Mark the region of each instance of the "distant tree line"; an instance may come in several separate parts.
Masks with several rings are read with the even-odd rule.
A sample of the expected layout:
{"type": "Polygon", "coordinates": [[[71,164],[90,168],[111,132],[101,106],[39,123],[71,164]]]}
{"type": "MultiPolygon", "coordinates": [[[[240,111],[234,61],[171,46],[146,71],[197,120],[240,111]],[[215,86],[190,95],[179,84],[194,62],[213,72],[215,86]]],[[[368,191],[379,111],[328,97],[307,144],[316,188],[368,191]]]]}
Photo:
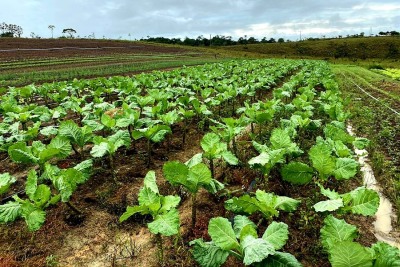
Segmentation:
{"type": "MultiPolygon", "coordinates": [[[[175,44],[193,46],[225,46],[242,45],[262,43],[277,43],[292,42],[289,40],[284,41],[284,38],[277,39],[264,37],[260,41],[254,37],[247,38],[247,36],[241,37],[235,40],[230,36],[216,35],[211,38],[207,38],[201,35],[196,38],[192,38],[186,37],[184,39],[178,38],[154,37],[147,36],[147,38],[140,39],[140,41],[160,43],[171,44],[175,44]]],[[[325,38],[324,34],[321,38],[316,38],[312,37],[304,39],[305,40],[314,41],[323,39],[350,38],[363,38],[367,36],[362,32],[357,34],[343,36],[341,35],[331,38],[325,38]]],[[[400,36],[400,33],[396,31],[389,31],[385,32],[380,32],[376,36],[400,36]]]]}
{"type": "MultiPolygon", "coordinates": [[[[16,37],[20,38],[23,33],[23,29],[21,26],[14,24],[8,24],[4,22],[3,21],[0,25],[0,37],[16,37]]],[[[62,33],[67,35],[68,36],[63,38],[74,38],[74,34],[76,34],[76,30],[72,28],[65,28],[67,29],[63,29],[62,33]]],[[[41,37],[33,32],[31,32],[30,37],[32,38],[36,38],[40,39],[41,37]]],[[[51,30],[52,37],[53,39],[53,33],[55,26],[50,24],[47,28],[51,30]]],[[[94,32],[93,34],[92,33],[94,39],[94,32]]],[[[89,39],[91,36],[90,34],[89,39]]]]}
{"type": "Polygon", "coordinates": [[[400,32],[396,31],[392,31],[382,32],[383,31],[379,32],[379,35],[382,36],[400,36],[400,32]]]}
{"type": "MultiPolygon", "coordinates": [[[[314,37],[305,38],[304,40],[313,41],[324,40],[329,39],[333,39],[352,38],[360,38],[369,37],[363,32],[351,35],[349,34],[345,36],[339,35],[336,37],[327,37],[324,35],[322,35],[322,38],[318,38],[314,37]]],[[[400,35],[400,33],[396,31],[390,31],[382,32],[382,31],[375,35],[371,33],[370,37],[376,36],[374,37],[384,36],[388,36],[399,37],[400,35]]]]}
{"type": "Polygon", "coordinates": [[[21,37],[23,31],[22,27],[14,24],[8,24],[4,22],[0,24],[0,30],[1,32],[0,37],[21,37]]]}
{"type": "Polygon", "coordinates": [[[255,37],[251,37],[247,38],[247,36],[241,37],[237,40],[235,40],[230,36],[216,35],[211,38],[207,38],[201,35],[196,38],[192,38],[186,37],[183,40],[180,38],[152,37],[148,36],[145,38],[140,39],[140,41],[161,43],[170,44],[176,44],[192,46],[224,46],[241,45],[263,43],[275,43],[277,42],[282,43],[286,41],[282,38],[276,40],[273,38],[268,39],[265,37],[260,40],[256,39],[255,37]]]}

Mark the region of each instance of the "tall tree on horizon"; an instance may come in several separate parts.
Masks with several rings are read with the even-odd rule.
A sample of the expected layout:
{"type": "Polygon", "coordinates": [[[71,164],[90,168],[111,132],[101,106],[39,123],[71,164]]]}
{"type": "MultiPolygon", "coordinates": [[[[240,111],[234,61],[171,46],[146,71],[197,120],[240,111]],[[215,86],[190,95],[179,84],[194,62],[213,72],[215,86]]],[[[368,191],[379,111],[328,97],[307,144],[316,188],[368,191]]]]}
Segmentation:
{"type": "Polygon", "coordinates": [[[75,30],[71,28],[65,28],[67,29],[63,29],[62,33],[65,34],[63,33],[67,33],[71,39],[74,38],[73,34],[76,33],[76,30],[75,30]]]}
{"type": "Polygon", "coordinates": [[[53,33],[55,26],[54,25],[50,25],[49,24],[48,29],[52,30],[51,31],[52,39],[53,37],[53,33]]]}

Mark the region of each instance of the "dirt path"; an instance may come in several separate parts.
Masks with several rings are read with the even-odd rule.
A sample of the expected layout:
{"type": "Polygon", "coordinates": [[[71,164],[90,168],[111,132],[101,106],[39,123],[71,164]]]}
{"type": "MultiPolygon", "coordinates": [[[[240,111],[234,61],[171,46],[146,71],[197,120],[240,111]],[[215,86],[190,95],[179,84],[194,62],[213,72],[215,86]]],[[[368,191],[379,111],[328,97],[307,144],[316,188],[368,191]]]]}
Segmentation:
{"type": "MultiPolygon", "coordinates": [[[[394,229],[393,225],[396,225],[397,220],[397,216],[393,211],[393,205],[389,199],[385,195],[381,186],[376,179],[374,173],[370,164],[367,150],[354,149],[361,167],[361,171],[363,174],[363,183],[366,188],[371,189],[375,191],[379,194],[380,200],[379,208],[375,216],[376,219],[372,226],[374,234],[378,241],[382,241],[387,243],[390,245],[400,248],[400,234],[399,229],[394,229]]],[[[352,125],[348,125],[347,130],[350,134],[350,135],[355,136],[352,125]]]]}

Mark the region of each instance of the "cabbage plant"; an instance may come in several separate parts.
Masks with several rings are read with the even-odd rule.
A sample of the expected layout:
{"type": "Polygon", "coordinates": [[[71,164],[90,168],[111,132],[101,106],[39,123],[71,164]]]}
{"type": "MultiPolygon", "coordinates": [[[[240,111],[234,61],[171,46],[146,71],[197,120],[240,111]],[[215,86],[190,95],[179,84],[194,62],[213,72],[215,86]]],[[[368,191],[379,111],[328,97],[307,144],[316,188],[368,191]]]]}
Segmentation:
{"type": "Polygon", "coordinates": [[[172,161],[165,163],[163,167],[164,178],[174,186],[182,186],[191,193],[192,197],[192,219],[191,228],[194,229],[196,222],[196,215],[197,203],[196,198],[199,191],[202,187],[211,193],[215,194],[218,191],[224,188],[224,185],[212,178],[211,171],[205,164],[201,163],[201,155],[194,157],[185,164],[178,161],[172,161]]]}
{"type": "Polygon", "coordinates": [[[162,236],[170,236],[179,234],[180,223],[179,214],[177,207],[181,200],[179,196],[171,196],[173,195],[164,196],[160,194],[156,181],[156,176],[154,171],[149,171],[144,179],[144,185],[139,192],[138,201],[138,205],[132,206],[128,206],[125,213],[120,217],[119,221],[121,222],[125,221],[132,216],[138,213],[142,215],[152,215],[152,222],[148,223],[147,225],[151,233],[156,235],[158,247],[159,259],[161,264],[163,261],[163,251],[162,236]]]}
{"type": "Polygon", "coordinates": [[[300,267],[302,266],[293,255],[278,251],[283,248],[288,239],[288,227],[285,223],[272,221],[266,229],[262,237],[258,237],[257,226],[249,219],[245,216],[238,215],[233,219],[233,224],[227,219],[222,217],[212,218],[209,223],[208,228],[208,232],[212,241],[206,242],[202,239],[198,239],[194,240],[189,243],[193,247],[192,254],[198,264],[203,267],[210,266],[220,267],[225,263],[229,256],[233,256],[242,262],[246,265],[259,266],[279,266],[300,267]]]}
{"type": "Polygon", "coordinates": [[[358,236],[357,228],[344,220],[335,218],[332,214],[324,219],[324,226],[320,229],[321,237],[321,241],[324,248],[328,253],[330,264],[334,267],[362,266],[379,267],[393,267],[400,266],[400,251],[399,249],[381,241],[374,244],[370,247],[366,247],[355,241],[358,236]]]}

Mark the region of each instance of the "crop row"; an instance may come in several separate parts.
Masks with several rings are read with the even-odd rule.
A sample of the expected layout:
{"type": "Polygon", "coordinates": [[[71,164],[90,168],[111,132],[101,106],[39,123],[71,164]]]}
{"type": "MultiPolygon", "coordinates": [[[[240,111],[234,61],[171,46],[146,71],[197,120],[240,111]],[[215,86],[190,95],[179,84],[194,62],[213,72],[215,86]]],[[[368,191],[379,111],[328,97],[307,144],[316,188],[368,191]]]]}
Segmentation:
{"type": "Polygon", "coordinates": [[[400,69],[386,69],[384,70],[376,70],[380,73],[390,77],[397,80],[400,80],[400,69]]]}
{"type": "MultiPolygon", "coordinates": [[[[2,98],[0,109],[2,115],[0,147],[15,162],[30,166],[23,190],[13,196],[13,200],[0,206],[0,221],[6,224],[22,217],[31,231],[38,230],[45,221],[46,209],[61,201],[78,212],[69,199],[79,185],[90,179],[93,160],[102,159],[108,161],[114,182],[119,183],[114,160],[123,147],[131,148],[141,139],[147,143],[147,165],[151,166],[154,143],[166,142],[177,124],[182,134],[182,147],[186,146],[186,126],[193,120],[206,132],[200,144],[203,151],[187,162],[169,161],[164,164],[163,176],[172,186],[183,187],[192,197],[192,231],[196,225],[196,195],[202,187],[211,194],[232,195],[228,181],[217,181],[216,168],[224,169],[231,165],[238,165],[255,170],[258,174],[251,182],[249,188],[237,197],[229,197],[225,202],[225,208],[231,216],[227,218],[219,217],[210,220],[208,230],[211,240],[196,239],[190,242],[194,259],[202,266],[221,266],[230,255],[249,266],[302,266],[293,255],[280,251],[288,241],[289,229],[286,223],[273,221],[282,212],[294,214],[305,199],[298,199],[268,191],[269,180],[278,179],[283,186],[294,186],[295,190],[302,190],[306,185],[315,184],[321,193],[313,196],[312,210],[315,214],[325,218],[321,233],[321,242],[333,266],[350,266],[357,263],[367,266],[396,266],[383,264],[389,259],[395,265],[399,259],[394,248],[379,242],[369,249],[354,241],[357,234],[356,227],[336,218],[332,214],[342,217],[349,213],[367,216],[374,215],[379,204],[379,197],[374,191],[361,187],[341,194],[328,186],[354,178],[359,168],[352,147],[365,148],[369,140],[350,136],[346,131],[346,120],[349,115],[344,109],[337,85],[327,66],[321,62],[264,60],[260,61],[238,61],[208,65],[165,72],[138,75],[133,78],[119,77],[97,79],[12,88],[2,98]],[[80,159],[80,163],[71,168],[58,168],[57,160],[72,156],[80,159]],[[250,142],[252,154],[242,153],[250,142]],[[265,230],[261,238],[257,236],[260,230],[265,230]],[[284,78],[291,75],[290,80],[284,82],[284,78]]],[[[181,197],[171,195],[163,196],[158,189],[155,173],[150,170],[144,180],[144,185],[139,194],[138,205],[128,207],[119,220],[124,221],[136,213],[152,215],[153,220],[148,225],[150,232],[156,235],[159,249],[159,261],[163,262],[162,236],[177,235],[180,228],[178,209],[181,197]]],[[[0,193],[15,192],[13,185],[16,179],[10,173],[1,174],[3,184],[0,193]]]]}
{"type": "MultiPolygon", "coordinates": [[[[34,66],[38,70],[27,72],[23,71],[19,72],[6,72],[0,75],[0,87],[13,86],[21,86],[33,83],[43,83],[56,80],[72,80],[76,78],[90,78],[94,76],[105,76],[118,75],[137,72],[148,71],[158,69],[195,65],[203,64],[209,62],[213,62],[218,61],[212,58],[202,57],[190,57],[173,57],[166,59],[154,58],[148,58],[144,60],[139,60],[135,59],[130,61],[126,60],[119,62],[104,61],[92,62],[92,66],[86,66],[85,63],[78,63],[78,66],[72,65],[56,64],[51,70],[46,67],[34,66]]],[[[5,88],[0,88],[0,93],[4,92],[5,88]]]]}
{"type": "Polygon", "coordinates": [[[69,58],[61,59],[51,59],[51,58],[44,60],[42,59],[38,60],[34,60],[20,61],[0,63],[0,71],[12,70],[22,68],[26,68],[46,66],[61,65],[83,63],[105,62],[114,61],[125,61],[143,59],[163,59],[185,57],[191,54],[176,55],[164,54],[138,54],[140,55],[117,56],[119,55],[114,56],[92,57],[69,58]]]}

